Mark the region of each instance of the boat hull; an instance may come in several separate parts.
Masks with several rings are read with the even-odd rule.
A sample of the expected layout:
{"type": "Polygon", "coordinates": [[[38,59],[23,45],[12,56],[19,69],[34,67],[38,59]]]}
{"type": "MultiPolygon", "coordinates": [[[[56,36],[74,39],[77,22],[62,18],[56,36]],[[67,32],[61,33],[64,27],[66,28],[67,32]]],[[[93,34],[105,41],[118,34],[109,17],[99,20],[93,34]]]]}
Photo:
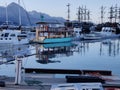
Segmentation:
{"type": "Polygon", "coordinates": [[[30,42],[26,39],[24,40],[19,41],[15,40],[17,41],[13,40],[0,40],[0,44],[11,44],[15,45],[20,44],[28,44],[30,42]]]}
{"type": "Polygon", "coordinates": [[[72,37],[68,37],[64,38],[46,38],[43,40],[42,41],[38,40],[31,41],[31,43],[39,43],[46,44],[53,43],[57,43],[68,42],[72,41],[72,37]]]}
{"type": "Polygon", "coordinates": [[[49,48],[60,47],[69,47],[75,44],[71,43],[72,42],[66,42],[64,43],[57,43],[47,44],[43,44],[44,49],[45,48],[49,48]]]}

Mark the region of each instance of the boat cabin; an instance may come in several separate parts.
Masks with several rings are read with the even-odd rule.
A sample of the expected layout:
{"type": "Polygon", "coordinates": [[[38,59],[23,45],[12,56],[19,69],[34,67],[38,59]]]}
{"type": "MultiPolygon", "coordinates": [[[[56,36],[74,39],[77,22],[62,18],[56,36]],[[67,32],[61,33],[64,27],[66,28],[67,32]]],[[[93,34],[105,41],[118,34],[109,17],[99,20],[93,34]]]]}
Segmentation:
{"type": "Polygon", "coordinates": [[[36,35],[35,40],[38,42],[44,42],[45,39],[49,39],[49,42],[54,42],[53,39],[55,40],[56,39],[55,43],[56,42],[62,42],[62,38],[65,42],[66,41],[65,38],[71,38],[72,36],[72,34],[73,30],[68,29],[64,27],[60,27],[52,26],[52,24],[58,24],[56,23],[41,22],[38,22],[37,24],[36,31],[36,35]]]}

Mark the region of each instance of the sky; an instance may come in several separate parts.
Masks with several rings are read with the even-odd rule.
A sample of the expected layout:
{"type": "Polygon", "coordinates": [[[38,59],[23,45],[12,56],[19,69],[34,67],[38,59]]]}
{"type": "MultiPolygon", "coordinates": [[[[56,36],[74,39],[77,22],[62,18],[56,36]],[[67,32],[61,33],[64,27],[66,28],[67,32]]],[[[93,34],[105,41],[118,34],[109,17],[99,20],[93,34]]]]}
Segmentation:
{"type": "MultiPolygon", "coordinates": [[[[29,11],[36,10],[36,11],[48,14],[51,16],[59,17],[63,17],[63,18],[67,19],[67,11],[68,7],[66,6],[69,2],[70,4],[70,20],[75,20],[77,19],[77,15],[76,14],[78,10],[78,7],[80,6],[82,7],[83,5],[83,7],[87,6],[85,7],[90,10],[91,14],[91,20],[95,22],[99,22],[100,20],[100,8],[102,5],[105,6],[105,11],[106,11],[105,13],[107,17],[108,13],[108,9],[113,5],[114,6],[117,4],[118,7],[120,7],[120,0],[20,0],[21,2],[21,6],[27,10],[29,11]]],[[[7,3],[7,5],[10,4],[11,2],[15,2],[18,3],[18,0],[0,0],[0,6],[6,6],[7,3]]],[[[107,18],[106,19],[107,21],[107,18]]]]}

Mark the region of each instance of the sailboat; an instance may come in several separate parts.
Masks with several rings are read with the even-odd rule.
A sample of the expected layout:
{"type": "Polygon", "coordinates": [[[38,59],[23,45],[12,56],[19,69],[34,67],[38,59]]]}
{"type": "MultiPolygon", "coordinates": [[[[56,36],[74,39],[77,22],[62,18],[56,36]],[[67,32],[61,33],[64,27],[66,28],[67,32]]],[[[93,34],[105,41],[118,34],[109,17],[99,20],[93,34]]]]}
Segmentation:
{"type": "MultiPolygon", "coordinates": [[[[5,30],[4,28],[0,34],[0,43],[7,44],[5,43],[10,44],[14,44],[12,45],[19,44],[28,44],[29,42],[28,37],[27,39],[27,34],[23,33],[22,32],[20,29],[19,27],[19,29],[15,28],[9,28],[9,24],[8,26],[5,30]]],[[[21,16],[20,13],[21,15],[20,9],[19,7],[19,26],[21,26],[21,16]]],[[[6,8],[6,22],[8,25],[8,21],[7,10],[7,6],[6,8]]],[[[20,0],[18,0],[19,6],[20,4],[20,0]]]]}

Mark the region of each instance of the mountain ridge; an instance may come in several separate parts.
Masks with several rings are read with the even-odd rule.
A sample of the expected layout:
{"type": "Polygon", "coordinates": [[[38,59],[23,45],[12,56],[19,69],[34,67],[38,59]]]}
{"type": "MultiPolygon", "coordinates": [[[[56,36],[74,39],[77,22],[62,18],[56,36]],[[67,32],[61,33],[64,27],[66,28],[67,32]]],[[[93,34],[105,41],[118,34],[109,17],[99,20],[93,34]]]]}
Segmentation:
{"type": "Polygon", "coordinates": [[[6,7],[4,7],[0,6],[0,12],[1,10],[0,15],[0,24],[4,23],[5,22],[6,22],[6,8],[7,10],[8,15],[7,16],[8,16],[8,20],[9,22],[13,22],[15,25],[19,25],[19,7],[20,9],[21,15],[21,19],[22,25],[28,26],[31,25],[35,25],[35,23],[41,21],[42,18],[40,17],[45,17],[43,19],[45,20],[43,21],[51,22],[55,22],[64,23],[65,21],[65,19],[61,17],[57,17],[51,16],[45,13],[39,12],[35,11],[37,10],[29,11],[30,12],[27,11],[22,7],[16,3],[13,2],[11,3],[6,7]]]}

